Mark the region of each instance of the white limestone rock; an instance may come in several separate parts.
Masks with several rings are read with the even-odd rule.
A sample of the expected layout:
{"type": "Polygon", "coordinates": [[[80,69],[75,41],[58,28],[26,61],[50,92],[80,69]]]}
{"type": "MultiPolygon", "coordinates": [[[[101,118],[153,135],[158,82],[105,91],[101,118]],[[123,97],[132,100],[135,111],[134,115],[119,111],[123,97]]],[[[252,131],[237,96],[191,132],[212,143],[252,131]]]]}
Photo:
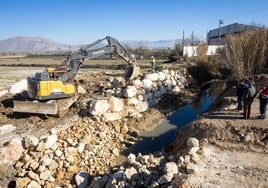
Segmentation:
{"type": "Polygon", "coordinates": [[[173,86],[172,92],[175,94],[177,94],[181,92],[181,88],[179,86],[175,86],[174,88],[173,86]]]}
{"type": "Polygon", "coordinates": [[[133,97],[137,95],[137,88],[134,86],[127,86],[124,90],[124,97],[129,98],[133,97]]]}
{"type": "Polygon", "coordinates": [[[10,87],[9,92],[12,94],[17,94],[27,90],[27,80],[25,79],[21,80],[20,81],[15,83],[15,84],[10,87]]]}
{"type": "Polygon", "coordinates": [[[109,103],[109,104],[111,112],[119,112],[123,110],[124,106],[123,100],[119,98],[112,96],[111,98],[110,96],[109,103]]]}
{"type": "Polygon", "coordinates": [[[128,99],[127,98],[126,103],[129,105],[137,106],[139,104],[139,100],[135,97],[133,97],[128,99]]]}
{"type": "Polygon", "coordinates": [[[8,93],[8,90],[3,90],[1,91],[0,92],[0,97],[4,96],[5,95],[8,93]]]}
{"type": "Polygon", "coordinates": [[[188,152],[190,155],[194,155],[200,148],[197,146],[193,147],[190,147],[188,152]]]}
{"type": "Polygon", "coordinates": [[[109,108],[109,104],[107,100],[91,100],[90,103],[89,113],[95,116],[100,116],[106,112],[107,112],[109,108]]]}
{"type": "Polygon", "coordinates": [[[143,84],[141,80],[140,79],[136,79],[134,80],[133,81],[133,85],[137,88],[142,88],[143,86],[143,84]]]}
{"type": "Polygon", "coordinates": [[[111,113],[107,112],[103,114],[103,116],[106,122],[107,121],[113,121],[120,120],[122,117],[120,113],[111,113]]]}
{"type": "Polygon", "coordinates": [[[0,135],[3,135],[7,133],[13,132],[16,128],[16,127],[11,124],[4,124],[6,125],[2,125],[0,128],[0,135]]]}
{"type": "Polygon", "coordinates": [[[197,138],[191,137],[187,139],[187,146],[192,147],[200,146],[199,145],[199,140],[195,139],[197,138]]]}
{"type": "Polygon", "coordinates": [[[135,162],[136,161],[136,157],[135,154],[130,153],[127,158],[129,163],[131,164],[135,162]]]}
{"type": "Polygon", "coordinates": [[[190,164],[187,164],[186,169],[186,173],[189,174],[196,174],[200,171],[199,170],[198,166],[192,163],[188,163],[190,164]]]}
{"type": "Polygon", "coordinates": [[[80,94],[85,94],[86,92],[86,91],[80,84],[77,88],[77,92],[80,94]]]}
{"type": "Polygon", "coordinates": [[[33,180],[27,185],[27,188],[41,188],[41,184],[40,186],[39,183],[37,181],[33,180]]]}
{"type": "Polygon", "coordinates": [[[138,171],[133,167],[129,167],[131,168],[127,168],[125,171],[126,178],[129,180],[135,180],[139,179],[138,171]]]}
{"type": "Polygon", "coordinates": [[[137,111],[140,112],[144,112],[148,110],[149,108],[149,103],[146,101],[139,101],[137,105],[136,106],[137,111]]]}
{"type": "Polygon", "coordinates": [[[168,162],[167,164],[166,162],[164,169],[165,173],[170,174],[177,174],[178,172],[178,168],[176,163],[174,162],[168,162]]]}
{"type": "Polygon", "coordinates": [[[0,165],[10,164],[8,165],[10,165],[15,163],[22,155],[24,151],[23,145],[22,143],[22,139],[17,138],[13,138],[15,139],[10,140],[6,146],[0,148],[0,165]]]}
{"type": "Polygon", "coordinates": [[[47,136],[46,143],[47,148],[51,148],[57,141],[58,139],[56,134],[51,135],[47,136]]]}
{"type": "Polygon", "coordinates": [[[148,79],[143,79],[142,82],[143,82],[143,86],[146,92],[151,91],[153,87],[153,83],[152,80],[148,79]]]}
{"type": "Polygon", "coordinates": [[[145,79],[148,79],[152,81],[157,81],[159,78],[159,74],[157,73],[153,73],[145,75],[145,79]]]}
{"type": "Polygon", "coordinates": [[[166,76],[164,72],[159,72],[158,75],[160,81],[162,81],[166,79],[166,76]]]}

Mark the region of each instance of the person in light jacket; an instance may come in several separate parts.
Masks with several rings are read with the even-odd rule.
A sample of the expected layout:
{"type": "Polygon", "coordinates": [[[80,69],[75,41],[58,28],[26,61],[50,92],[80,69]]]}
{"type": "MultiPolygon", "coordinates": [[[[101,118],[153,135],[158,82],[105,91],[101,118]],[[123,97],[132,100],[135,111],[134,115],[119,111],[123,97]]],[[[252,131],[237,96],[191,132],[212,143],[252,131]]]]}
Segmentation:
{"type": "Polygon", "coordinates": [[[151,65],[151,70],[154,74],[155,70],[155,64],[156,62],[154,56],[151,56],[152,60],[151,65]]]}

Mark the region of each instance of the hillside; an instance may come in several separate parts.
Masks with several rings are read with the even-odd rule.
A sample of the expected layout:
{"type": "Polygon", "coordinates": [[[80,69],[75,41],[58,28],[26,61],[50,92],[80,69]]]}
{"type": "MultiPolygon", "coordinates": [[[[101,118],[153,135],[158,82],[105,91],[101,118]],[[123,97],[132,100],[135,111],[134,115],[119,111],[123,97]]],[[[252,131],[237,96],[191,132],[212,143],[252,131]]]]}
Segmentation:
{"type": "MultiPolygon", "coordinates": [[[[49,39],[44,38],[40,37],[16,36],[18,37],[14,37],[3,40],[0,41],[0,52],[44,52],[73,50],[77,50],[79,47],[92,42],[85,41],[85,43],[80,45],[74,45],[62,44],[49,39]]],[[[140,47],[145,48],[173,48],[175,44],[175,43],[179,43],[181,41],[174,39],[170,40],[165,40],[151,41],[143,40],[141,41],[127,40],[120,42],[124,45],[128,46],[132,48],[136,48],[140,47]]]]}
{"type": "Polygon", "coordinates": [[[71,46],[65,44],[61,44],[49,39],[47,39],[40,37],[35,37],[17,36],[19,37],[14,37],[4,40],[0,41],[0,51],[5,52],[37,52],[56,51],[61,51],[70,49],[71,46]]]}

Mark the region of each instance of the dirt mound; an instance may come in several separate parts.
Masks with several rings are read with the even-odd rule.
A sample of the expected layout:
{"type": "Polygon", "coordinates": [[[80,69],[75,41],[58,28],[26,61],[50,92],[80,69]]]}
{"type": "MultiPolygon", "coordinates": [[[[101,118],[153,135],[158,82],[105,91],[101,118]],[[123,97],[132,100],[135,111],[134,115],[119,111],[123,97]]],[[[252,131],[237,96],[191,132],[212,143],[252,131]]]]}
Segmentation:
{"type": "MultiPolygon", "coordinates": [[[[181,153],[186,147],[187,138],[194,137],[200,140],[201,150],[202,155],[197,164],[199,171],[199,173],[189,175],[184,185],[194,187],[232,187],[234,184],[237,187],[243,187],[247,186],[252,187],[263,187],[267,186],[268,166],[264,161],[268,161],[268,119],[264,120],[258,119],[259,113],[259,103],[258,99],[255,99],[252,105],[251,119],[247,120],[241,119],[242,115],[242,111],[236,111],[236,99],[233,94],[235,93],[233,88],[218,99],[214,106],[208,112],[203,114],[199,119],[182,129],[177,133],[177,137],[172,146],[172,150],[173,154],[181,153]]],[[[258,85],[263,85],[262,83],[258,83],[258,85]]]]}

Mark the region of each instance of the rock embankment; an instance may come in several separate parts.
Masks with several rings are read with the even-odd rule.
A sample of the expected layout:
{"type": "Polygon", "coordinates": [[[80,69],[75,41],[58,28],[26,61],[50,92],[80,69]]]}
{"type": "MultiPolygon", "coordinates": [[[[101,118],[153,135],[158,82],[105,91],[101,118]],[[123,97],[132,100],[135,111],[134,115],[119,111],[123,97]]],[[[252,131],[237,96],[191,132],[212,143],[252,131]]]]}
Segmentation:
{"type": "Polygon", "coordinates": [[[137,117],[141,117],[143,112],[147,111],[150,107],[154,106],[167,94],[177,94],[183,91],[184,87],[188,85],[187,81],[184,74],[178,70],[164,70],[157,73],[153,73],[145,75],[143,79],[136,79],[130,82],[126,85],[125,81],[120,77],[116,77],[110,78],[110,88],[105,90],[106,91],[102,94],[106,96],[100,99],[100,97],[89,99],[84,103],[85,107],[89,102],[89,113],[94,116],[98,119],[102,119],[105,121],[111,121],[118,120],[124,118],[137,117]]]}
{"type": "Polygon", "coordinates": [[[44,136],[40,139],[30,136],[24,139],[24,150],[23,155],[14,165],[16,172],[16,185],[19,187],[49,187],[64,186],[71,187],[75,185],[78,187],[87,187],[88,183],[92,187],[112,187],[116,186],[123,187],[157,187],[161,185],[174,184],[181,184],[185,173],[189,174],[198,173],[198,167],[194,164],[199,158],[198,152],[200,149],[198,140],[194,138],[189,138],[187,142],[187,151],[183,154],[172,155],[162,152],[146,155],[137,154],[139,155],[130,154],[125,157],[121,155],[123,150],[127,148],[123,143],[128,141],[131,138],[125,134],[128,128],[118,125],[109,125],[103,126],[99,125],[94,122],[87,122],[71,127],[65,133],[57,133],[53,128],[48,136],[44,136]],[[69,181],[74,177],[75,182],[69,181]]]}

